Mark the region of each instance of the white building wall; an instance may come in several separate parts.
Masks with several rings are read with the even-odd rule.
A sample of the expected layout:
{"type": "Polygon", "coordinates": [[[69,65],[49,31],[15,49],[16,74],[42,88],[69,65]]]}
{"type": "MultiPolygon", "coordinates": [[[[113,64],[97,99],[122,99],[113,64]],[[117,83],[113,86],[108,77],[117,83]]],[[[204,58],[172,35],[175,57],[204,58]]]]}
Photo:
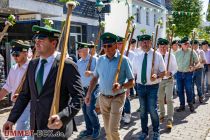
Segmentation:
{"type": "Polygon", "coordinates": [[[166,37],[166,32],[165,34],[166,28],[166,10],[163,6],[162,8],[160,7],[154,6],[145,2],[134,0],[132,4],[132,14],[136,14],[137,10],[137,8],[140,8],[140,21],[142,22],[138,23],[136,21],[136,30],[134,36],[135,37],[142,34],[140,31],[142,29],[146,29],[146,34],[152,34],[152,32],[155,32],[156,28],[154,24],[154,14],[156,14],[156,22],[160,19],[162,18],[163,22],[163,26],[160,28],[159,29],[158,37],[166,37]],[[149,25],[146,25],[146,14],[147,10],[149,13],[149,25]]]}
{"type": "Polygon", "coordinates": [[[52,4],[47,4],[42,2],[31,0],[9,0],[9,8],[25,10],[31,12],[37,12],[43,14],[55,16],[62,16],[63,14],[63,7],[61,6],[56,5],[52,4]]]}
{"type": "Polygon", "coordinates": [[[107,14],[105,14],[105,32],[111,32],[117,35],[124,37],[125,35],[127,25],[126,22],[128,18],[128,6],[123,2],[118,3],[116,2],[112,2],[111,5],[111,13],[107,14]]]}

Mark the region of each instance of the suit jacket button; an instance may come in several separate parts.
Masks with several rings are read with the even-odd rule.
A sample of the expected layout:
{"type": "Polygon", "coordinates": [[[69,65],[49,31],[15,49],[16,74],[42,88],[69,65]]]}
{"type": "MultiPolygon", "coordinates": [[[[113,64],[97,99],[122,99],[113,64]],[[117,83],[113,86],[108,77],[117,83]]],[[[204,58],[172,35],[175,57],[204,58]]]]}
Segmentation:
{"type": "Polygon", "coordinates": [[[39,102],[39,99],[35,100],[38,102],[39,102]]]}

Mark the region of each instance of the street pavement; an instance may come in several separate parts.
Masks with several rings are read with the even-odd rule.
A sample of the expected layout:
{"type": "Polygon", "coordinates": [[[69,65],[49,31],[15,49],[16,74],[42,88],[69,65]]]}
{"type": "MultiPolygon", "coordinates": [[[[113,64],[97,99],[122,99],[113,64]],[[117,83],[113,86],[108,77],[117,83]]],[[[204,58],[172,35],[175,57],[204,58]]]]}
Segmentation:
{"type": "MultiPolygon", "coordinates": [[[[161,140],[210,140],[210,135],[209,131],[210,127],[210,94],[206,94],[205,102],[201,104],[200,104],[197,99],[195,106],[195,112],[191,113],[188,107],[189,106],[186,106],[186,110],[183,112],[175,112],[174,117],[174,125],[172,129],[168,131],[165,127],[166,125],[166,121],[161,124],[160,126],[161,140]]],[[[138,98],[134,98],[136,99],[132,99],[131,103],[132,109],[132,119],[130,124],[128,125],[121,123],[120,132],[121,135],[123,140],[137,140],[141,131],[140,117],[139,112],[135,112],[139,107],[139,102],[138,98]]],[[[80,132],[85,129],[85,125],[82,113],[82,111],[80,111],[76,117],[75,116],[78,132],[75,132],[69,140],[74,140],[78,139],[79,132],[80,132]]],[[[2,127],[8,116],[10,108],[12,107],[6,107],[8,108],[0,109],[0,127],[2,130],[2,127]]],[[[100,140],[105,140],[105,134],[104,132],[102,116],[100,114],[99,117],[101,125],[101,135],[100,140]]],[[[149,131],[150,129],[149,135],[150,133],[148,140],[152,138],[152,130],[151,121],[149,117],[149,131]]],[[[175,110],[179,105],[179,101],[177,97],[174,98],[174,102],[175,110]]],[[[90,138],[84,138],[81,140],[88,140],[92,138],[90,138]]]]}

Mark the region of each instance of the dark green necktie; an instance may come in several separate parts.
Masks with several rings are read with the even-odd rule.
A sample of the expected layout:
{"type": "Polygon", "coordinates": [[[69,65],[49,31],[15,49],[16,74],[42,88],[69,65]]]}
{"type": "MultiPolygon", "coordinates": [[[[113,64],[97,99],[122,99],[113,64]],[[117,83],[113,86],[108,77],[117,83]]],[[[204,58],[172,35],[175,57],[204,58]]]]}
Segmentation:
{"type": "Polygon", "coordinates": [[[36,80],[36,84],[38,93],[39,95],[41,91],[43,86],[43,82],[44,70],[44,64],[48,62],[47,61],[46,59],[42,59],[41,61],[41,65],[37,74],[36,80]]]}
{"type": "Polygon", "coordinates": [[[141,82],[142,84],[146,84],[147,83],[147,79],[146,75],[147,71],[147,52],[146,54],[145,52],[143,61],[142,65],[141,78],[141,82]]]}

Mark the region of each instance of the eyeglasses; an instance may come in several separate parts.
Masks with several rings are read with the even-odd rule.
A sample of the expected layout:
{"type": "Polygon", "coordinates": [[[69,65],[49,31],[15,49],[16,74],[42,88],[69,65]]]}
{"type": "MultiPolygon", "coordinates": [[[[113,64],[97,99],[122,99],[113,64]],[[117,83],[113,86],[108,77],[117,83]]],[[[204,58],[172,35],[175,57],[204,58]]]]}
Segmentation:
{"type": "Polygon", "coordinates": [[[11,55],[14,57],[19,57],[20,56],[20,52],[16,52],[11,55]]]}
{"type": "Polygon", "coordinates": [[[44,34],[35,34],[32,39],[32,40],[41,39],[47,38],[48,36],[44,34]]]}
{"type": "Polygon", "coordinates": [[[104,44],[103,47],[106,48],[110,48],[116,44],[114,43],[110,44],[104,44]]]}
{"type": "Polygon", "coordinates": [[[185,43],[182,44],[184,45],[189,45],[189,43],[187,42],[185,43]]]}

